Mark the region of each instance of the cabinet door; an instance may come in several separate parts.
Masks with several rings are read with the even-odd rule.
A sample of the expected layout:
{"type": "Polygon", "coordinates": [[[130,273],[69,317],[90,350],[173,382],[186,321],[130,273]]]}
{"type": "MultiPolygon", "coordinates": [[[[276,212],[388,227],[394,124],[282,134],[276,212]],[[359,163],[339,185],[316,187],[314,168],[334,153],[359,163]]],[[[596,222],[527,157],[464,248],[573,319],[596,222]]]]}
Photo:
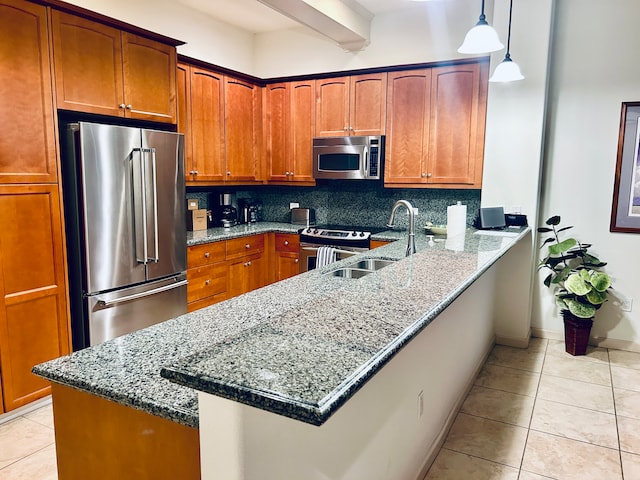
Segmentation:
{"type": "Polygon", "coordinates": [[[276,252],[276,280],[280,281],[298,274],[300,273],[299,264],[299,253],[276,252]]]}
{"type": "Polygon", "coordinates": [[[316,94],[317,98],[316,111],[316,121],[315,136],[320,137],[343,136],[349,135],[349,96],[350,82],[349,77],[339,77],[319,80],[316,80],[316,94]]]}
{"type": "Polygon", "coordinates": [[[191,67],[190,83],[191,93],[190,99],[192,156],[193,160],[192,171],[192,179],[198,181],[223,181],[225,177],[224,154],[224,101],[223,92],[224,80],[222,75],[202,69],[191,67]]]}
{"type": "Polygon", "coordinates": [[[2,36],[0,43],[0,61],[4,72],[0,94],[0,116],[3,120],[3,133],[0,137],[0,183],[18,183],[55,182],[57,178],[56,169],[56,142],[54,130],[54,117],[52,103],[51,71],[49,61],[46,7],[19,0],[0,0],[0,29],[2,36]]]}
{"type": "Polygon", "coordinates": [[[291,146],[290,154],[291,158],[290,169],[290,178],[295,181],[306,182],[313,182],[312,146],[315,126],[315,81],[290,82],[291,95],[290,118],[291,146]]]}
{"type": "Polygon", "coordinates": [[[246,271],[247,276],[246,283],[247,287],[246,290],[247,292],[255,290],[264,286],[267,284],[267,260],[264,254],[258,254],[248,257],[248,265],[246,271]]]}
{"type": "Polygon", "coordinates": [[[177,56],[175,47],[164,44],[122,31],[122,52],[124,68],[124,93],[126,109],[126,116],[131,118],[170,123],[175,123],[176,115],[176,62],[177,56]]]}
{"type": "Polygon", "coordinates": [[[1,229],[0,235],[0,358],[5,410],[12,410],[49,393],[49,382],[32,374],[31,370],[34,365],[68,353],[70,349],[66,297],[65,273],[58,185],[19,186],[0,186],[0,224],[19,227],[1,229]]]}
{"type": "Polygon", "coordinates": [[[408,72],[393,72],[388,75],[386,146],[385,155],[385,184],[425,183],[427,178],[426,161],[428,144],[426,140],[429,131],[430,113],[431,70],[416,70],[408,72]]]}
{"type": "Polygon", "coordinates": [[[191,171],[194,170],[192,153],[191,132],[191,122],[190,113],[191,103],[190,99],[191,95],[190,70],[189,66],[185,64],[178,64],[176,74],[177,113],[176,124],[177,122],[177,131],[184,134],[184,148],[185,176],[187,180],[191,179],[191,171]]]}
{"type": "Polygon", "coordinates": [[[430,146],[428,158],[427,174],[430,183],[476,185],[479,189],[481,185],[482,164],[484,145],[484,133],[485,109],[480,107],[487,101],[481,101],[481,97],[486,94],[486,82],[481,82],[481,64],[471,64],[434,68],[431,90],[431,115],[429,141],[430,146]]]}
{"type": "Polygon", "coordinates": [[[349,129],[349,135],[382,135],[385,133],[387,82],[387,73],[380,74],[360,75],[351,77],[350,89],[350,103],[349,114],[350,118],[349,129]]]}
{"type": "Polygon", "coordinates": [[[275,181],[288,181],[290,177],[290,159],[289,111],[290,97],[289,84],[284,83],[267,85],[266,90],[266,149],[268,180],[275,181]]]}
{"type": "Polygon", "coordinates": [[[225,127],[226,181],[257,181],[257,156],[256,133],[259,92],[258,86],[230,77],[225,77],[225,127]]]}
{"type": "Polygon", "coordinates": [[[121,37],[119,30],[75,16],[53,10],[52,15],[55,75],[56,79],[56,96],[58,108],[62,109],[114,116],[124,116],[125,106],[124,100],[121,37]]]}

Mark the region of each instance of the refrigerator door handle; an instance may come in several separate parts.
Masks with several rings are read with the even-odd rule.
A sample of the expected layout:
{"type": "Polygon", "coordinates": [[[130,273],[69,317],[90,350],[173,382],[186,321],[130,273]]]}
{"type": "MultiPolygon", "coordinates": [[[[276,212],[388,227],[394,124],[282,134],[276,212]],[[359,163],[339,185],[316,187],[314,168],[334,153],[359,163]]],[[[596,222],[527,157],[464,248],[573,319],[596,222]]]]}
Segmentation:
{"type": "Polygon", "coordinates": [[[149,296],[166,291],[181,287],[182,286],[187,285],[187,280],[183,280],[178,282],[156,288],[155,289],[126,296],[118,298],[111,300],[97,299],[97,305],[101,307],[108,307],[112,306],[129,301],[149,296]]]}
{"type": "Polygon", "coordinates": [[[134,171],[134,176],[133,189],[135,216],[136,220],[134,229],[136,254],[136,259],[138,263],[147,264],[148,256],[148,249],[147,244],[148,240],[147,229],[146,183],[146,171],[144,157],[144,153],[146,149],[138,148],[134,148],[133,152],[139,152],[140,184],[141,192],[137,194],[135,181],[136,177],[135,172],[136,165],[132,156],[134,171]],[[139,236],[140,232],[142,237],[141,242],[139,236]],[[141,219],[140,223],[137,219],[141,219]]]}
{"type": "Polygon", "coordinates": [[[156,159],[156,151],[155,147],[150,149],[152,164],[152,176],[153,198],[153,209],[154,231],[154,257],[148,259],[156,263],[159,262],[159,250],[158,239],[159,235],[158,218],[158,211],[157,188],[157,176],[156,172],[157,168],[156,159]]]}

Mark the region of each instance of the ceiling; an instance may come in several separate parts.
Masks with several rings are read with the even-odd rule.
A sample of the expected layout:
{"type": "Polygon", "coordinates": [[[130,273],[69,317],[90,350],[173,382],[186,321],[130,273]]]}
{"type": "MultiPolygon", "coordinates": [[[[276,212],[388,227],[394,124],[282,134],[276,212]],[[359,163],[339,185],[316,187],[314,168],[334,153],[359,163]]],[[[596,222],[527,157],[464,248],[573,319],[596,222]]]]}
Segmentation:
{"type": "MultiPolygon", "coordinates": [[[[235,26],[251,33],[261,33],[297,27],[299,23],[281,14],[256,0],[175,0],[181,3],[204,13],[225,23],[235,26]]],[[[373,14],[405,9],[416,5],[416,0],[356,0],[359,5],[373,14]]],[[[342,0],[347,4],[357,2],[354,0],[342,0]]]]}

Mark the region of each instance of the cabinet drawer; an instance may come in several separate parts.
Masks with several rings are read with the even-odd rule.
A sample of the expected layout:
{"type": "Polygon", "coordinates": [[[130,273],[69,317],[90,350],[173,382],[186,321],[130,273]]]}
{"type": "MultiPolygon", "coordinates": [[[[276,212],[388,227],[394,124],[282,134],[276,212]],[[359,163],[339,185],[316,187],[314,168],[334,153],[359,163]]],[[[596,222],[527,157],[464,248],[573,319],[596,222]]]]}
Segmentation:
{"type": "Polygon", "coordinates": [[[291,234],[275,233],[275,248],[277,252],[282,252],[299,253],[299,235],[295,234],[291,234]]]}
{"type": "Polygon", "coordinates": [[[198,268],[190,269],[187,272],[188,287],[187,290],[187,302],[189,303],[211,296],[223,293],[227,290],[227,267],[225,263],[220,265],[206,266],[198,268]]]}
{"type": "Polygon", "coordinates": [[[226,258],[231,259],[243,256],[247,256],[256,253],[264,252],[264,235],[254,235],[251,236],[227,240],[226,245],[226,258]]]}
{"type": "Polygon", "coordinates": [[[225,259],[225,242],[223,241],[209,243],[187,247],[187,268],[192,268],[214,263],[224,261],[225,259]]]}

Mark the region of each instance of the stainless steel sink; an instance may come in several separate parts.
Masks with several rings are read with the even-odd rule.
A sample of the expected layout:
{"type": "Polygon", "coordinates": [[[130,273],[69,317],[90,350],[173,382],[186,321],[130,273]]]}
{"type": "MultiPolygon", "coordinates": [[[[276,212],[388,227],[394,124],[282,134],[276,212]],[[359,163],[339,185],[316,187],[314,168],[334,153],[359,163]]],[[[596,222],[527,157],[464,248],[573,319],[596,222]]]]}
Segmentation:
{"type": "Polygon", "coordinates": [[[346,268],[341,268],[328,273],[330,275],[338,277],[358,279],[371,273],[373,273],[373,270],[367,270],[348,267],[344,267],[346,268]]]}
{"type": "Polygon", "coordinates": [[[368,259],[362,260],[355,264],[350,266],[352,268],[356,268],[375,271],[385,267],[394,263],[394,260],[377,259],[368,259]]]}
{"type": "Polygon", "coordinates": [[[396,260],[377,259],[374,258],[370,259],[364,259],[352,265],[334,270],[325,274],[338,277],[358,279],[394,263],[396,260]]]}

